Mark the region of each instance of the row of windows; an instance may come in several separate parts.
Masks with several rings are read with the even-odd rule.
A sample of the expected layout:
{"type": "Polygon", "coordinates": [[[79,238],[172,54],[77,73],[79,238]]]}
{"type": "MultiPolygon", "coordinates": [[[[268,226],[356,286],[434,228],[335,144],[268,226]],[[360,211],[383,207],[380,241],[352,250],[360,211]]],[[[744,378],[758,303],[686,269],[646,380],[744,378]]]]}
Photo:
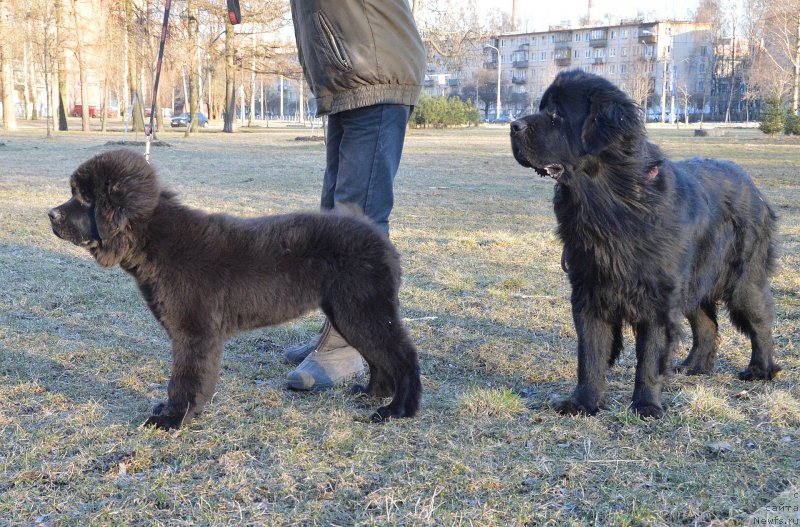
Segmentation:
{"type": "MultiPolygon", "coordinates": [[[[650,45],[648,46],[639,46],[616,48],[585,48],[582,53],[585,58],[596,57],[594,58],[616,57],[618,52],[621,57],[633,56],[637,51],[645,57],[654,57],[656,52],[655,46],[650,45]]],[[[503,64],[510,62],[530,60],[536,60],[545,61],[548,57],[552,58],[557,51],[550,51],[549,56],[547,51],[540,51],[542,52],[526,53],[515,52],[509,55],[501,55],[503,64]]],[[[578,58],[581,50],[573,49],[573,58],[578,58]]],[[[569,48],[566,48],[562,53],[566,53],[569,48]]]]}
{"type": "Polygon", "coordinates": [[[551,43],[573,41],[577,42],[584,41],[589,41],[595,39],[622,39],[635,38],[639,35],[639,28],[635,27],[630,29],[610,30],[605,29],[581,32],[576,30],[571,38],[568,32],[545,34],[538,36],[535,35],[503,38],[499,39],[499,47],[502,48],[507,46],[523,45],[527,44],[535,47],[538,41],[544,48],[549,41],[551,43]]]}

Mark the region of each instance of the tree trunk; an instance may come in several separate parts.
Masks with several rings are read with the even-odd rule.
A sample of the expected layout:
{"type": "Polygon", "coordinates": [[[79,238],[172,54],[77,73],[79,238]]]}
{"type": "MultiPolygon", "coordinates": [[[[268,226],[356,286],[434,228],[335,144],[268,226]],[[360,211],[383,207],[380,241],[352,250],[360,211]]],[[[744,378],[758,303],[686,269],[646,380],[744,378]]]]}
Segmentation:
{"type": "Polygon", "coordinates": [[[8,46],[4,43],[0,43],[0,57],[2,78],[3,126],[6,131],[17,129],[15,109],[15,96],[13,77],[13,71],[11,57],[8,51],[8,46]]]}
{"type": "Polygon", "coordinates": [[[67,116],[66,95],[67,82],[66,73],[66,52],[65,45],[66,35],[64,9],[63,0],[56,0],[55,4],[56,24],[56,42],[57,64],[58,105],[58,114],[59,122],[58,129],[63,132],[68,130],[67,116]]]}
{"type": "Polygon", "coordinates": [[[12,59],[9,32],[11,26],[9,18],[10,13],[7,10],[6,3],[0,2],[0,78],[2,81],[0,88],[2,91],[3,125],[5,131],[13,130],[17,129],[15,110],[15,104],[12,59]]]}
{"type": "Polygon", "coordinates": [[[235,72],[234,57],[234,26],[228,21],[226,21],[225,60],[225,72],[226,76],[225,91],[225,100],[224,123],[223,131],[227,133],[234,133],[235,100],[235,93],[234,76],[235,72]]]}
{"type": "MultiPolygon", "coordinates": [[[[27,42],[26,45],[28,60],[26,76],[27,78],[26,86],[28,91],[31,105],[30,118],[32,120],[37,120],[39,116],[37,93],[36,92],[35,83],[36,75],[35,58],[33,47],[31,42],[27,42]]],[[[29,34],[33,35],[32,28],[29,20],[29,34]]]]}
{"type": "Polygon", "coordinates": [[[187,0],[187,9],[188,15],[187,22],[188,38],[191,46],[189,71],[190,105],[190,112],[191,120],[187,127],[185,134],[188,137],[190,133],[197,131],[199,124],[199,120],[197,116],[199,109],[199,89],[200,81],[199,40],[197,9],[196,0],[187,0]]]}
{"type": "Polygon", "coordinates": [[[255,55],[257,46],[255,36],[253,38],[253,55],[251,64],[252,64],[250,83],[249,109],[248,126],[250,127],[254,126],[255,114],[256,116],[255,107],[256,79],[256,59],[255,55]]]}
{"type": "Polygon", "coordinates": [[[797,115],[800,95],[800,16],[798,16],[797,25],[797,32],[795,46],[795,51],[793,87],[792,110],[793,114],[797,115]]]}
{"type": "Polygon", "coordinates": [[[136,36],[135,23],[134,0],[126,0],[125,9],[126,24],[125,33],[128,69],[127,73],[128,95],[132,108],[132,126],[133,130],[140,131],[144,131],[143,115],[141,107],[141,97],[137,96],[138,86],[138,68],[135,50],[137,40],[136,36]]]}
{"type": "Polygon", "coordinates": [[[77,4],[77,0],[72,0],[72,9],[71,9],[73,24],[75,31],[75,43],[74,54],[78,63],[81,100],[81,131],[89,131],[89,109],[88,90],[87,69],[84,54],[82,38],[82,28],[79,19],[77,4]]]}

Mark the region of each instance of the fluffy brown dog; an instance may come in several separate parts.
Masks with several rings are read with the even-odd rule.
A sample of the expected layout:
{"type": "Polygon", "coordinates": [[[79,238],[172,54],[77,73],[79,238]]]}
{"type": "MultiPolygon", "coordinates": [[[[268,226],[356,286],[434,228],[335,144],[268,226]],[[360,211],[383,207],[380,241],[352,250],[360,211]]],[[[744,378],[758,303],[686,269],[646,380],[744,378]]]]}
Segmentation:
{"type": "Polygon", "coordinates": [[[362,219],[337,214],[301,213],[245,219],[193,210],[179,203],[174,194],[163,189],[153,168],[139,154],[123,149],[100,154],[81,165],[71,176],[72,199],[48,212],[55,235],[87,249],[102,267],[118,265],[134,277],[144,299],[171,339],[173,364],[166,403],[157,404],[146,424],[165,429],[177,428],[200,412],[213,394],[219,373],[223,342],[236,332],[287,322],[319,306],[348,342],[359,350],[371,368],[368,386],[354,386],[354,392],[393,398],[390,404],[377,409],[372,420],[415,416],[419,406],[421,387],[416,351],[399,317],[398,293],[401,272],[398,254],[383,233],[362,219]]]}

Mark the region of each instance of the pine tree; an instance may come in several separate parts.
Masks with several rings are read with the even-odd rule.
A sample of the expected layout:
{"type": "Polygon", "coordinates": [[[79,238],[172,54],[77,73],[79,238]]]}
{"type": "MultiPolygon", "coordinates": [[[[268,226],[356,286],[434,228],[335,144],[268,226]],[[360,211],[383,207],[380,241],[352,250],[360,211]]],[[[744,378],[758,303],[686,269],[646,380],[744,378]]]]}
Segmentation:
{"type": "Polygon", "coordinates": [[[782,100],[778,97],[773,97],[767,100],[763,111],[762,120],[759,128],[763,133],[773,135],[784,130],[784,113],[782,107],[782,100]]]}

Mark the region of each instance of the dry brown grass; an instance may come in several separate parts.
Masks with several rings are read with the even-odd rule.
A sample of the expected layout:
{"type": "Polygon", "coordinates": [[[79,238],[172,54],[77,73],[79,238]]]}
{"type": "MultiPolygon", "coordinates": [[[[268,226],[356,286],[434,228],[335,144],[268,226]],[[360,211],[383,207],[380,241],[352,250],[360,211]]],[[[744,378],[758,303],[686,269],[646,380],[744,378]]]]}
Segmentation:
{"type": "MultiPolygon", "coordinates": [[[[667,386],[668,413],[662,421],[640,421],[626,411],[632,389],[634,358],[628,334],[621,362],[609,375],[608,410],[593,418],[564,418],[553,413],[547,400],[573,389],[575,339],[551,208],[552,184],[519,167],[511,157],[505,130],[410,131],[398,184],[392,236],[404,257],[403,311],[420,352],[425,393],[419,418],[376,426],[366,422],[369,409],[340,389],[316,395],[284,391],[280,347],[307,338],[321,320],[316,313],[287,325],[242,335],[228,342],[217,395],[204,416],[176,435],[138,428],[152,404],[163,396],[169,370],[168,342],[127,276],[118,269],[102,270],[80,251],[50,234],[45,210],[66,199],[69,172],[121,134],[71,133],[46,141],[39,130],[0,135],[0,140],[0,350],[0,525],[731,525],[743,521],[795,481],[800,470],[800,350],[800,144],[767,138],[756,131],[736,131],[722,138],[692,138],[690,130],[654,132],[654,136],[675,158],[697,155],[732,158],[746,166],[780,214],[781,266],[773,282],[778,314],[775,332],[778,359],[785,369],[771,385],[738,382],[733,374],[747,364],[749,343],[724,323],[716,375],[699,378],[677,375],[667,386]]],[[[308,132],[272,129],[229,135],[208,131],[186,140],[178,132],[163,135],[171,147],[154,149],[153,160],[168,183],[191,205],[248,216],[317,207],[324,153],[322,144],[293,139],[308,132]]]]}

